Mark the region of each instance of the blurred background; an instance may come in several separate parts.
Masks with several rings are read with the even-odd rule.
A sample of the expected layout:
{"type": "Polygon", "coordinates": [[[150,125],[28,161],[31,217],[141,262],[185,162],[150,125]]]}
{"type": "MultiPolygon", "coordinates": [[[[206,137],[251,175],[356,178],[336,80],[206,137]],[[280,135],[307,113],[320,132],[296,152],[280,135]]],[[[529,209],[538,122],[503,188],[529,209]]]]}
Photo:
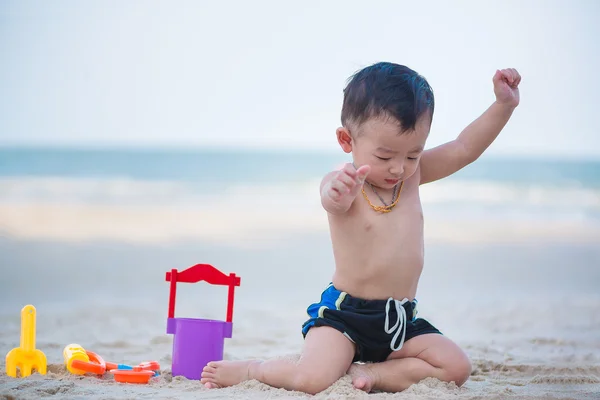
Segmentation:
{"type": "MultiPolygon", "coordinates": [[[[469,350],[472,357],[490,357],[521,348],[523,362],[548,362],[559,353],[557,341],[530,342],[545,337],[578,341],[582,356],[555,362],[595,363],[600,329],[600,138],[597,118],[600,71],[600,3],[593,1],[513,1],[489,2],[465,1],[379,1],[279,2],[275,1],[169,2],[150,1],[54,2],[2,1],[0,5],[0,248],[1,344],[9,349],[18,333],[20,306],[32,302],[53,332],[41,330],[38,339],[57,350],[72,340],[101,344],[133,335],[150,348],[169,345],[154,338],[164,334],[168,292],[164,272],[202,262],[242,276],[234,317],[242,328],[231,342],[230,358],[299,349],[304,311],[329,281],[333,266],[325,213],[320,207],[318,187],[322,175],[350,159],[337,146],[334,130],[339,126],[343,87],[354,72],[377,61],[406,64],[426,77],[436,93],[436,110],[428,147],[452,140],[494,101],[492,78],[496,69],[516,67],[522,75],[521,104],[493,146],[478,161],[448,179],[421,187],[426,223],[426,265],[419,293],[421,312],[469,350]],[[64,338],[65,315],[73,318],[82,338],[64,338]],[[579,325],[566,324],[558,310],[568,309],[579,325]],[[480,351],[477,343],[489,343],[490,337],[502,343],[480,351]],[[272,315],[266,327],[258,327],[257,316],[272,315]],[[114,327],[101,335],[93,328],[99,324],[114,327]],[[543,347],[531,357],[531,343],[543,347]]],[[[180,316],[224,316],[226,290],[195,285],[180,290],[180,316]]]]}

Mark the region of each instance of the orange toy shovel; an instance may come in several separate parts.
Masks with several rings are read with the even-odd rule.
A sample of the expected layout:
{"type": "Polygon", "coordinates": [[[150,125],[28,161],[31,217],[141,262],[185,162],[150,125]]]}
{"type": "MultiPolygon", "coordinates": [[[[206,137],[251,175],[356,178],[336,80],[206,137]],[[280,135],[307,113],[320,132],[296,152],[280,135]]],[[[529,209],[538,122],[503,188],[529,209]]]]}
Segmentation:
{"type": "Polygon", "coordinates": [[[31,375],[33,368],[40,374],[45,375],[47,371],[47,360],[45,354],[41,351],[35,348],[36,340],[36,310],[34,306],[30,305],[26,305],[21,311],[21,328],[20,347],[12,349],[6,356],[6,374],[16,379],[17,375],[17,368],[20,368],[21,377],[26,377],[31,375]]]}

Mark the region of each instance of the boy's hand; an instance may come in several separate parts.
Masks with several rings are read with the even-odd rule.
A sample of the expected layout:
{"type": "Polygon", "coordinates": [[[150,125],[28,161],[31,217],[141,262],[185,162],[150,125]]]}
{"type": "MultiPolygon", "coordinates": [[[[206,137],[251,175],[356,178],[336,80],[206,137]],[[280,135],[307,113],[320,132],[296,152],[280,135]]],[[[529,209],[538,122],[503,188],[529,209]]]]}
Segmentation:
{"type": "Polygon", "coordinates": [[[331,208],[327,205],[334,209],[328,211],[332,212],[336,210],[345,212],[349,208],[362,186],[371,169],[369,165],[363,165],[356,170],[352,164],[348,163],[331,178],[323,188],[322,193],[322,202],[326,209],[331,208]]]}
{"type": "Polygon", "coordinates": [[[513,68],[508,68],[510,69],[497,70],[493,78],[494,88],[494,92],[496,96],[496,102],[507,105],[514,108],[518,106],[520,99],[518,86],[521,80],[521,77],[517,70],[513,68]]]}

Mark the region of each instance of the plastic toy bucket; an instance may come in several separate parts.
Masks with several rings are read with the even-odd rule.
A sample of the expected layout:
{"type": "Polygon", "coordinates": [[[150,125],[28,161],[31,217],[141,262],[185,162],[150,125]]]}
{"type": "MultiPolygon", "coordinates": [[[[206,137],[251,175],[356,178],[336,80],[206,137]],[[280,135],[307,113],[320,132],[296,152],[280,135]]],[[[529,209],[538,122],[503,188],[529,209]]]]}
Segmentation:
{"type": "Polygon", "coordinates": [[[179,318],[169,318],[167,321],[167,333],[174,335],[173,343],[172,364],[172,376],[184,376],[188,379],[193,380],[199,380],[201,377],[201,372],[208,362],[223,359],[224,338],[232,338],[232,323],[223,321],[203,319],[179,318]]]}
{"type": "Polygon", "coordinates": [[[165,281],[170,282],[169,307],[167,322],[167,334],[173,334],[172,376],[184,376],[191,380],[200,380],[202,371],[208,362],[223,360],[224,338],[232,338],[232,325],[235,287],[240,286],[241,279],[233,273],[225,274],[209,264],[197,264],[181,272],[174,268],[165,274],[165,281]],[[203,281],[213,285],[223,285],[228,286],[228,295],[226,321],[203,319],[181,318],[175,318],[176,289],[177,283],[195,283],[203,281]]]}

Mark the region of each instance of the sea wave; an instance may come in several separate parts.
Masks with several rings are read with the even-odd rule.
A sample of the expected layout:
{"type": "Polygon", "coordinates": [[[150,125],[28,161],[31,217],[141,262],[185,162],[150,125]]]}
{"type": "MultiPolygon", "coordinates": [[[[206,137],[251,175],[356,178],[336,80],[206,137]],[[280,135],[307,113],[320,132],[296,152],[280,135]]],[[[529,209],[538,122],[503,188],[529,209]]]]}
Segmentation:
{"type": "MultiPolygon", "coordinates": [[[[238,183],[229,185],[225,182],[213,185],[178,181],[151,181],[122,178],[98,179],[94,178],[34,177],[0,178],[0,202],[16,204],[42,203],[59,204],[126,205],[179,206],[202,206],[217,201],[224,203],[264,204],[270,206],[282,203],[299,207],[319,204],[319,179],[273,183],[238,183]]],[[[421,186],[421,199],[426,207],[480,206],[485,207],[543,207],[576,211],[600,212],[600,189],[572,186],[563,187],[486,181],[458,180],[454,179],[421,186]]]]}

